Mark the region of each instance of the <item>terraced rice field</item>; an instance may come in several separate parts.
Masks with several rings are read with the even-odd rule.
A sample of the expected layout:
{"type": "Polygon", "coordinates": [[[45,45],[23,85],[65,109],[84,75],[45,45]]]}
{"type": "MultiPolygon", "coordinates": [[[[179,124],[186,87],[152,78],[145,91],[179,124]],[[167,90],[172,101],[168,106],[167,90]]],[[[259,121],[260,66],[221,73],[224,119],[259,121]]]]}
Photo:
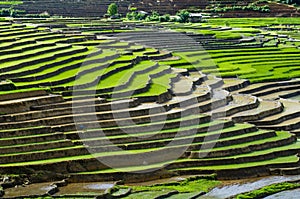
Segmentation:
{"type": "MultiPolygon", "coordinates": [[[[0,173],[8,178],[2,186],[6,192],[5,197],[15,196],[11,188],[19,184],[62,180],[67,179],[67,183],[108,182],[122,181],[126,183],[147,181],[176,176],[199,176],[219,179],[235,179],[280,174],[299,174],[299,140],[300,117],[299,101],[290,99],[299,95],[299,67],[297,63],[299,56],[298,41],[292,37],[279,35],[276,31],[264,28],[271,22],[267,20],[258,27],[245,27],[232,25],[233,28],[221,26],[218,21],[201,24],[179,26],[178,24],[164,23],[165,28],[157,28],[154,32],[152,27],[159,24],[148,24],[109,24],[102,21],[90,21],[84,18],[72,19],[0,19],[0,58],[1,62],[0,107],[0,173]]],[[[143,198],[146,194],[153,198],[167,194],[169,198],[192,197],[201,191],[209,191],[209,187],[201,189],[183,190],[172,194],[168,191],[149,190],[145,194],[136,188],[131,195],[123,195],[128,198],[143,198]]],[[[47,192],[50,194],[71,193],[59,187],[61,191],[47,192]]],[[[299,27],[296,22],[293,29],[295,35],[299,27]]],[[[198,179],[188,180],[192,187],[198,179]]],[[[284,27],[290,21],[280,20],[284,27]]]]}

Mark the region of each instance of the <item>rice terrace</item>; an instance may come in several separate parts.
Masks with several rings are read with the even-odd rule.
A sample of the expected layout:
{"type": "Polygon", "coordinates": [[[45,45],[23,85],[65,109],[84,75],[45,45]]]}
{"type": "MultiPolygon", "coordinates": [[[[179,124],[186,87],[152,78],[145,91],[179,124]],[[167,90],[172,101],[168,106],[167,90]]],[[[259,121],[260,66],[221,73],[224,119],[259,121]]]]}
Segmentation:
{"type": "Polygon", "coordinates": [[[300,190],[300,0],[244,0],[240,1],[230,0],[52,0],[1,0],[0,5],[0,198],[90,198],[159,199],[292,198],[298,198],[300,190]]]}

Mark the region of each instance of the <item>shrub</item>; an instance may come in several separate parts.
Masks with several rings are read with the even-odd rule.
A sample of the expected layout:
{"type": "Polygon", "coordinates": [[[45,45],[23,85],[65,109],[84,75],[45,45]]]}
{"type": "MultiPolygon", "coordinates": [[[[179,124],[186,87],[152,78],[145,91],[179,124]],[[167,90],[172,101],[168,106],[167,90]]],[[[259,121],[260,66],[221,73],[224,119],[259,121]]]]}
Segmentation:
{"type": "Polygon", "coordinates": [[[181,10],[181,11],[177,13],[177,17],[178,15],[180,19],[179,20],[180,23],[185,23],[189,21],[190,12],[189,14],[189,12],[185,10],[181,10]]]}
{"type": "Polygon", "coordinates": [[[145,20],[146,18],[146,14],[140,13],[140,12],[136,14],[135,17],[136,20],[145,20]]]}
{"type": "Polygon", "coordinates": [[[158,12],[154,11],[150,14],[152,15],[147,16],[146,21],[159,21],[160,16],[158,12]]]}
{"type": "Polygon", "coordinates": [[[169,14],[164,15],[160,16],[158,12],[154,11],[149,15],[146,14],[141,12],[132,11],[132,12],[127,13],[126,18],[129,20],[140,20],[151,21],[155,21],[166,22],[171,21],[171,18],[169,14]]]}
{"type": "Polygon", "coordinates": [[[116,3],[111,3],[108,8],[107,10],[107,14],[110,16],[113,16],[117,14],[118,12],[118,7],[116,3]]]}
{"type": "Polygon", "coordinates": [[[129,20],[145,20],[147,16],[146,15],[146,14],[141,13],[133,11],[134,12],[130,12],[126,14],[126,18],[129,20]]]}
{"type": "Polygon", "coordinates": [[[170,15],[166,14],[167,15],[160,16],[159,19],[160,22],[166,22],[170,21],[170,15]]]}

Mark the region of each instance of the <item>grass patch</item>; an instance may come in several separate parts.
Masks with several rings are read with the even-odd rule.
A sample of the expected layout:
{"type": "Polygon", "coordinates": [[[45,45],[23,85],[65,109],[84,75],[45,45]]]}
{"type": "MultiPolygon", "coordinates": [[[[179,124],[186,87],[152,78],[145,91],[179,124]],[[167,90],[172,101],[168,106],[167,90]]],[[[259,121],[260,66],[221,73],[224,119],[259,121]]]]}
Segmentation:
{"type": "Polygon", "coordinates": [[[295,189],[300,187],[300,183],[283,182],[283,183],[274,184],[267,186],[264,187],[260,189],[245,193],[237,195],[236,198],[237,199],[254,199],[263,198],[270,195],[284,191],[289,190],[295,189]]]}
{"type": "Polygon", "coordinates": [[[16,5],[23,4],[23,2],[21,1],[0,1],[0,5],[16,5]]]}
{"type": "Polygon", "coordinates": [[[50,87],[45,87],[43,88],[35,88],[21,89],[6,91],[0,91],[0,95],[3,95],[17,93],[27,92],[34,91],[40,91],[42,90],[49,91],[51,90],[50,87]]]}
{"type": "Polygon", "coordinates": [[[279,164],[286,163],[296,163],[300,160],[299,159],[296,155],[292,155],[290,156],[282,157],[278,157],[270,160],[266,160],[254,162],[245,163],[237,164],[220,165],[214,166],[210,166],[194,167],[179,169],[176,170],[217,170],[236,169],[247,168],[259,166],[266,166],[279,164]]]}
{"type": "Polygon", "coordinates": [[[120,187],[132,188],[133,192],[141,192],[146,193],[150,191],[158,191],[167,190],[172,191],[176,190],[180,193],[195,193],[203,191],[203,192],[207,192],[213,188],[221,184],[221,182],[216,180],[214,175],[203,177],[205,176],[197,176],[186,179],[184,181],[176,182],[171,182],[167,183],[157,184],[146,186],[131,186],[133,187],[127,186],[122,186],[120,187]]]}

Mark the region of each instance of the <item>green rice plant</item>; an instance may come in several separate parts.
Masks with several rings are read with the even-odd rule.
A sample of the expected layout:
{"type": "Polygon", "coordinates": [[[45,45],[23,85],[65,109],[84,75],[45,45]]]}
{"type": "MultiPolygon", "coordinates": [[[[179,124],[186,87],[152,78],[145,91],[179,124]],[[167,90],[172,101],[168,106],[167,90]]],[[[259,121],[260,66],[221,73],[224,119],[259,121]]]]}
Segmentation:
{"type": "MultiPolygon", "coordinates": [[[[78,63],[82,63],[82,65],[79,65],[79,67],[62,72],[59,74],[52,77],[42,79],[42,80],[33,81],[29,84],[39,84],[47,82],[57,81],[69,78],[75,77],[79,71],[79,70],[82,71],[93,69],[94,67],[99,66],[99,62],[98,64],[96,60],[96,63],[88,64],[84,64],[84,61],[91,61],[99,59],[104,58],[107,56],[117,55],[115,51],[107,50],[109,51],[103,51],[105,52],[97,55],[98,56],[93,56],[89,57],[81,62],[76,61],[78,65],[78,63]]],[[[57,70],[58,67],[61,68],[61,66],[57,66],[56,68],[50,68],[45,71],[43,71],[39,74],[46,74],[53,71],[57,70]]],[[[83,79],[79,81],[81,81],[86,82],[92,80],[88,77],[80,77],[83,79]]],[[[19,82],[18,81],[17,86],[28,85],[28,82],[19,82]]],[[[68,83],[61,85],[64,86],[69,86],[67,85],[73,86],[72,80],[69,81],[72,83],[68,83]]],[[[101,63],[101,65],[105,65],[105,63],[101,63]]],[[[69,64],[65,64],[66,68],[69,64]]]]}
{"type": "Polygon", "coordinates": [[[295,189],[300,187],[300,184],[298,183],[284,182],[282,183],[274,184],[252,191],[246,193],[240,194],[235,197],[238,199],[253,199],[260,198],[275,194],[276,193],[288,190],[295,189]]]}
{"type": "Polygon", "coordinates": [[[23,4],[23,2],[21,1],[7,1],[9,0],[3,1],[4,0],[0,1],[0,5],[16,5],[23,4]]]}
{"type": "Polygon", "coordinates": [[[132,188],[134,192],[156,191],[165,190],[176,190],[181,193],[193,193],[198,192],[198,193],[202,191],[207,192],[217,185],[220,185],[220,182],[212,179],[201,179],[201,176],[197,179],[193,180],[189,180],[187,179],[180,182],[174,182],[145,186],[134,186],[130,188],[132,188]]]}
{"type": "Polygon", "coordinates": [[[288,163],[297,163],[299,160],[298,156],[292,155],[291,156],[279,157],[270,160],[266,160],[260,161],[247,163],[235,164],[222,165],[212,166],[213,165],[208,166],[194,167],[179,169],[175,169],[178,171],[183,170],[181,171],[188,170],[194,170],[192,169],[201,170],[217,170],[236,169],[249,168],[253,167],[262,166],[267,166],[279,164],[288,163]]]}
{"type": "MultiPolygon", "coordinates": [[[[111,87],[115,87],[123,84],[127,82],[133,74],[139,71],[141,71],[146,70],[146,69],[151,67],[156,64],[155,62],[151,61],[141,61],[141,62],[126,70],[123,70],[108,77],[100,81],[98,85],[97,89],[101,89],[111,87]]],[[[102,74],[104,74],[115,69],[114,66],[112,69],[108,68],[106,68],[105,72],[102,74]]]]}

